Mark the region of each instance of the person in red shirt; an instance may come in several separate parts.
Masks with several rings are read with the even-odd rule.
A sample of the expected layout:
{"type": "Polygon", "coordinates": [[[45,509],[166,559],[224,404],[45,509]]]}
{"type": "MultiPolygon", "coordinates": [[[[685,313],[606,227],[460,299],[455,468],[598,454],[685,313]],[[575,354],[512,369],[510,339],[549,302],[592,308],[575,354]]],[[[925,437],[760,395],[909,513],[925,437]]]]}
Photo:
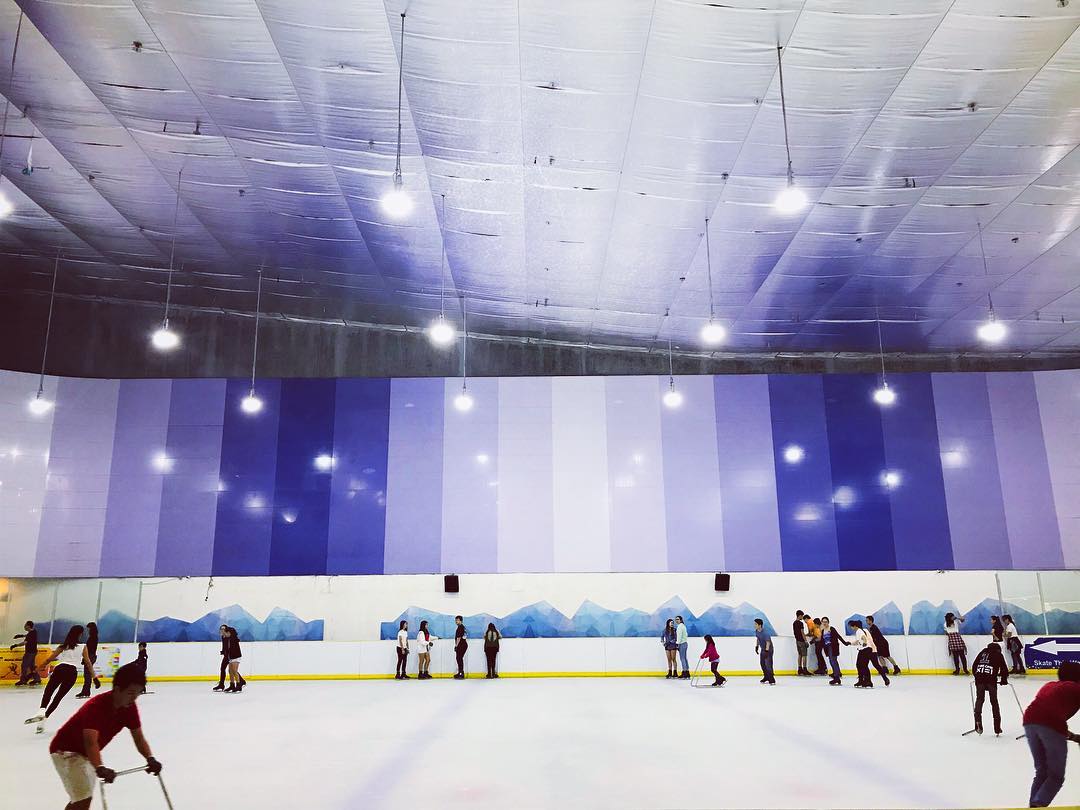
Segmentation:
{"type": "Polygon", "coordinates": [[[1069,661],[1060,665],[1058,672],[1058,681],[1045,684],[1025,711],[1023,717],[1024,731],[1033,757],[1035,772],[1030,794],[1029,807],[1048,807],[1063,784],[1066,770],[1067,742],[1072,741],[1080,743],[1080,735],[1070,732],[1066,721],[1080,709],[1080,662],[1069,661]]]}
{"type": "Polygon", "coordinates": [[[146,771],[154,776],[161,772],[162,766],[153,756],[150,747],[143,734],[138,711],[135,704],[145,685],[145,677],[134,663],[119,667],[113,678],[111,691],[91,698],[60,728],[50,745],[49,750],[55,767],[69,797],[65,810],[88,810],[92,802],[96,777],[111,784],[116,775],[115,771],[103,765],[101,751],[124,727],[130,730],[136,749],[147,759],[146,771]]]}

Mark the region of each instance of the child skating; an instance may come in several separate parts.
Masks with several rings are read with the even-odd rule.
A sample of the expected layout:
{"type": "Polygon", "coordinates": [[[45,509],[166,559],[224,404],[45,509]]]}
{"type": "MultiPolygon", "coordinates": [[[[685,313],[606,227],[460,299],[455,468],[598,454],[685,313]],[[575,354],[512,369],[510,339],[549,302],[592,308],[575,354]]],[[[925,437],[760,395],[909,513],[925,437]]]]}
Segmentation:
{"type": "Polygon", "coordinates": [[[714,683],[710,686],[717,687],[722,687],[726,681],[725,677],[719,674],[718,669],[719,656],[715,646],[714,640],[711,635],[705,635],[704,639],[706,646],[699,660],[708,659],[710,664],[710,668],[715,678],[714,683]]]}

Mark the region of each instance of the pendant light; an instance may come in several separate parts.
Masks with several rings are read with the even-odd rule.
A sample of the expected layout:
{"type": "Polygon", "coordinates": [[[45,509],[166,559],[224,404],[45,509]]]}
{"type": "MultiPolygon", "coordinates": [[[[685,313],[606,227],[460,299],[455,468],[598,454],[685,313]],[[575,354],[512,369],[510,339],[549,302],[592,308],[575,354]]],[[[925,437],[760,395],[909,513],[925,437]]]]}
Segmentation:
{"type": "Polygon", "coordinates": [[[886,407],[893,405],[896,401],[897,397],[896,393],[893,389],[889,388],[886,377],[881,327],[880,314],[877,312],[877,333],[879,345],[879,354],[881,366],[881,385],[873,393],[873,399],[878,405],[886,407]]]}
{"type": "Polygon", "coordinates": [[[261,266],[258,271],[257,292],[257,298],[254,330],[250,388],[248,393],[241,401],[241,408],[244,413],[254,415],[260,412],[263,408],[263,400],[256,395],[255,382],[261,302],[261,289],[263,277],[263,270],[261,266]]]}
{"type": "Polygon", "coordinates": [[[152,335],[151,339],[153,347],[158,351],[167,352],[176,349],[180,344],[180,335],[169,328],[169,308],[171,296],[171,280],[173,272],[175,253],[175,246],[182,173],[182,168],[178,173],[178,180],[174,212],[172,242],[168,274],[164,316],[162,324],[152,335]]]}
{"type": "Polygon", "coordinates": [[[700,339],[707,345],[717,345],[723,342],[726,337],[726,330],[723,325],[715,322],[714,301],[711,268],[711,255],[709,231],[709,220],[706,216],[705,223],[705,239],[707,262],[707,279],[709,302],[709,321],[701,328],[700,339]]]}
{"type": "Polygon", "coordinates": [[[468,338],[467,327],[467,299],[462,295],[463,332],[462,339],[462,385],[461,392],[454,398],[454,405],[457,410],[461,412],[468,412],[473,408],[474,404],[473,397],[468,393],[467,386],[467,342],[468,338]]]}
{"type": "Polygon", "coordinates": [[[669,389],[664,394],[662,399],[665,406],[669,408],[677,408],[681,406],[683,402],[683,395],[676,389],[673,374],[672,343],[669,339],[668,344],[669,374],[669,389]]]}
{"type": "MultiPolygon", "coordinates": [[[[452,325],[445,318],[445,267],[446,261],[445,238],[441,236],[440,277],[440,313],[437,319],[429,326],[428,335],[431,342],[438,347],[444,347],[450,345],[455,337],[455,331],[452,325]]],[[[441,194],[442,218],[442,229],[441,233],[445,233],[446,224],[445,203],[445,194],[441,194]]]]}
{"type": "Polygon", "coordinates": [[[42,360],[38,388],[36,394],[28,403],[28,410],[35,416],[43,416],[53,409],[55,403],[44,396],[44,382],[49,341],[51,330],[51,324],[60,257],[60,250],[55,260],[49,303],[47,322],[42,354],[42,360]]]}
{"type": "Polygon", "coordinates": [[[403,75],[404,53],[404,32],[406,13],[400,13],[401,23],[399,62],[399,74],[397,112],[397,128],[396,157],[392,188],[386,191],[381,199],[383,210],[394,219],[404,218],[410,214],[413,208],[413,202],[408,192],[404,189],[401,166],[403,75]]]}
{"type": "MultiPolygon", "coordinates": [[[[988,317],[986,321],[980,324],[976,331],[978,338],[986,343],[993,344],[999,343],[1007,337],[1008,330],[1005,324],[997,319],[992,300],[991,294],[988,289],[987,295],[988,303],[988,317]]],[[[978,234],[980,250],[985,277],[989,280],[989,274],[982,234],[981,223],[977,221],[978,234]]]]}
{"type": "MultiPolygon", "coordinates": [[[[15,34],[13,49],[10,66],[8,89],[5,98],[3,117],[0,126],[0,170],[3,165],[3,150],[6,139],[9,108],[12,88],[14,80],[16,59],[23,18],[23,13],[20,9],[20,13],[15,34]]],[[[4,219],[14,211],[14,205],[4,193],[0,187],[0,220],[4,219]]],[[[0,171],[0,186],[3,182],[2,170],[0,171]]]]}
{"type": "Polygon", "coordinates": [[[788,131],[785,94],[782,63],[782,46],[777,44],[777,56],[785,146],[787,159],[786,186],[778,195],[774,202],[774,209],[783,214],[794,214],[803,210],[807,204],[807,198],[804,192],[795,186],[788,131]]]}

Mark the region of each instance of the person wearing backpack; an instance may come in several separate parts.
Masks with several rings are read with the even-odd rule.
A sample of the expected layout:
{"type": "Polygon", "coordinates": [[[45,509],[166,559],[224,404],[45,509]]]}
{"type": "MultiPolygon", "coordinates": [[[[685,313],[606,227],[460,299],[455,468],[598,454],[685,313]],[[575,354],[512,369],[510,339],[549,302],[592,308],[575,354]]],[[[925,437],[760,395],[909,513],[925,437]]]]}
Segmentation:
{"type": "Polygon", "coordinates": [[[496,661],[500,646],[501,635],[493,623],[489,623],[484,635],[484,650],[487,661],[487,671],[486,678],[491,679],[499,677],[496,670],[496,661]]]}

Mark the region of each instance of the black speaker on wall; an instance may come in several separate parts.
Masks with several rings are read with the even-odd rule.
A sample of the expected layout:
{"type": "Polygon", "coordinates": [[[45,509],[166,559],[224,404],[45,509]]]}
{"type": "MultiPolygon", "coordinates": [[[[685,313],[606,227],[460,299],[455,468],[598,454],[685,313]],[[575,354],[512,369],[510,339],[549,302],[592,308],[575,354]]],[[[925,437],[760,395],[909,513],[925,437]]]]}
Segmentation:
{"type": "Polygon", "coordinates": [[[457,575],[451,574],[444,576],[444,593],[459,593],[459,579],[457,575]]]}
{"type": "Polygon", "coordinates": [[[715,576],[714,587],[716,592],[727,592],[730,588],[730,575],[723,573],[716,573],[715,576]]]}

